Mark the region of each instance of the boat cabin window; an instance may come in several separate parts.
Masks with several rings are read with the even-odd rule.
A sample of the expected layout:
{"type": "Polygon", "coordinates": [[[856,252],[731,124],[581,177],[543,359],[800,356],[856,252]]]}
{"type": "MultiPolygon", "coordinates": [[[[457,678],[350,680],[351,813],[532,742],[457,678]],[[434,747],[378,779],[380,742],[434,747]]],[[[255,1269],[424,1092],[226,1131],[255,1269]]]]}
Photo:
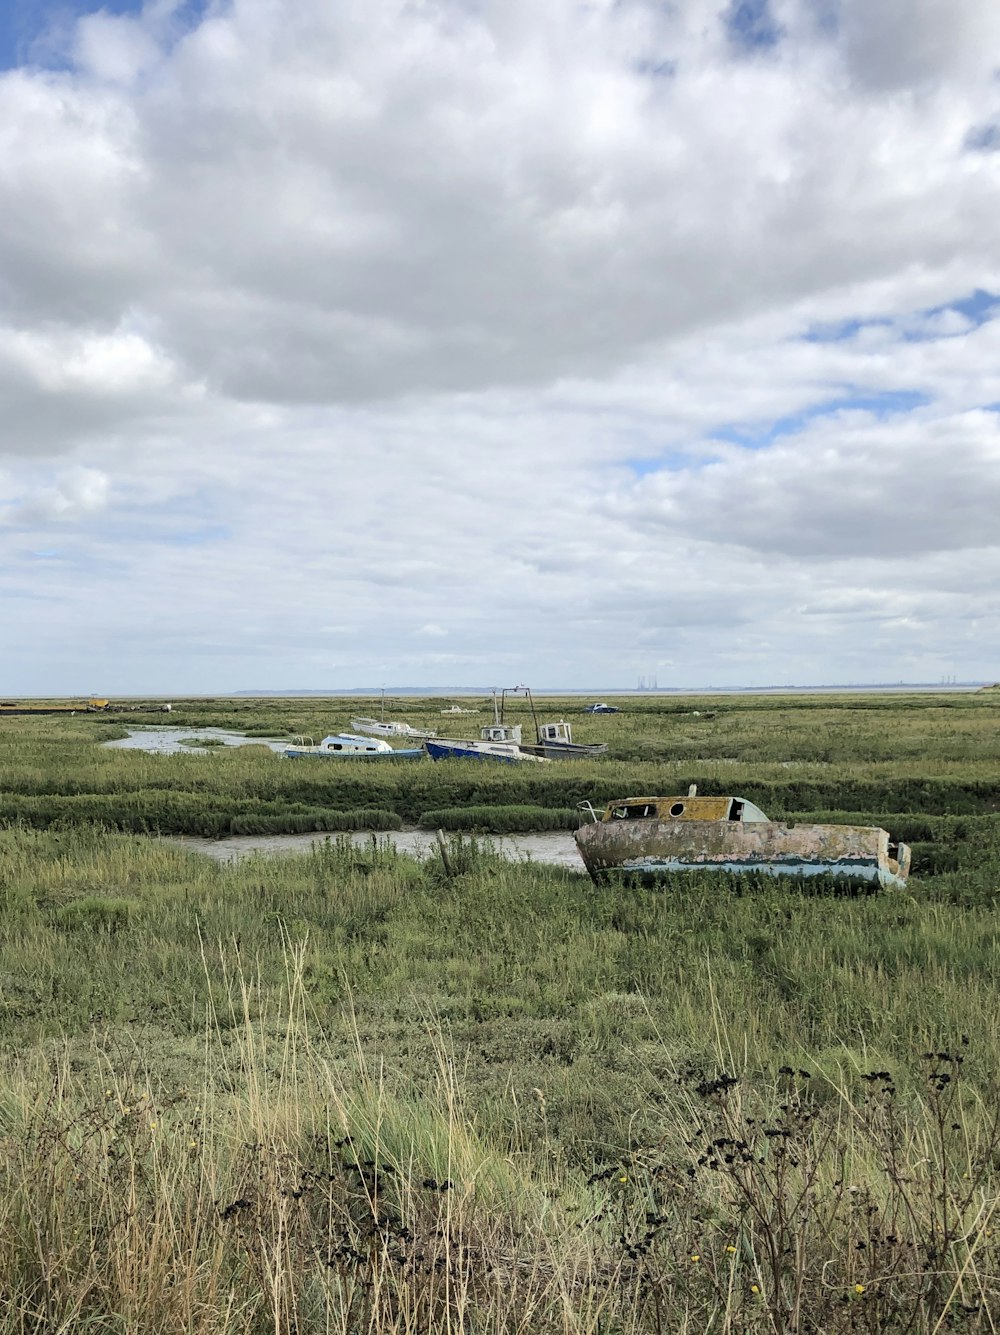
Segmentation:
{"type": "Polygon", "coordinates": [[[743,815],[744,803],[738,799],[733,799],[731,805],[728,819],[731,821],[742,821],[743,815]]]}
{"type": "Polygon", "coordinates": [[[657,815],[656,803],[639,803],[637,804],[623,804],[612,807],[610,814],[611,820],[640,819],[653,817],[657,815]]]}
{"type": "Polygon", "coordinates": [[[669,815],[675,818],[679,817],[684,813],[685,805],[683,802],[674,802],[669,809],[669,815]]]}

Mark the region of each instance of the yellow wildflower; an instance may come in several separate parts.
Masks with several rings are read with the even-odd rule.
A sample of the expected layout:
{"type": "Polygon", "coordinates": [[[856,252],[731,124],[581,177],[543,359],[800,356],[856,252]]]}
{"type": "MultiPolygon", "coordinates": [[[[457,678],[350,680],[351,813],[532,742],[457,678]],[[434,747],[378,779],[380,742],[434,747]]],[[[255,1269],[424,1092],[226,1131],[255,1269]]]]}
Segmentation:
{"type": "Polygon", "coordinates": [[[860,1283],[856,1283],[854,1287],[855,1293],[859,1294],[863,1294],[865,1290],[865,1286],[860,1283]]]}

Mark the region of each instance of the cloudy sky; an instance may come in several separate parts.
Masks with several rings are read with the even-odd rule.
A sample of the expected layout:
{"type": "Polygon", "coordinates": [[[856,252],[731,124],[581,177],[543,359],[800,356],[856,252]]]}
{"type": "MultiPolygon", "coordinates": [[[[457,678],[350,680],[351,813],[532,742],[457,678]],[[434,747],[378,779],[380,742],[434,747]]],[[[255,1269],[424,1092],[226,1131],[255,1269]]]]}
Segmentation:
{"type": "Polygon", "coordinates": [[[1000,5],[988,0],[116,0],[99,9],[85,1],[0,0],[0,695],[176,693],[256,689],[529,684],[542,688],[798,684],[1000,679],[1000,5]]]}

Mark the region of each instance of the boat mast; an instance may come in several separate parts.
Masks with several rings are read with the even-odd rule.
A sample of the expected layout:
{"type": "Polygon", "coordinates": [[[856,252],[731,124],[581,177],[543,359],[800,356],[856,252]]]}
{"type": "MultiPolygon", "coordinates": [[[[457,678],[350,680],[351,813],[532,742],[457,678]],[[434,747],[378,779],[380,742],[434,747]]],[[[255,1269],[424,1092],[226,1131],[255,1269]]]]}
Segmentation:
{"type": "Polygon", "coordinates": [[[523,691],[528,701],[536,734],[536,739],[540,741],[538,720],[530,688],[523,684],[510,688],[504,688],[501,699],[502,700],[500,716],[498,722],[503,723],[504,719],[504,711],[505,697],[509,690],[512,695],[523,691]]]}

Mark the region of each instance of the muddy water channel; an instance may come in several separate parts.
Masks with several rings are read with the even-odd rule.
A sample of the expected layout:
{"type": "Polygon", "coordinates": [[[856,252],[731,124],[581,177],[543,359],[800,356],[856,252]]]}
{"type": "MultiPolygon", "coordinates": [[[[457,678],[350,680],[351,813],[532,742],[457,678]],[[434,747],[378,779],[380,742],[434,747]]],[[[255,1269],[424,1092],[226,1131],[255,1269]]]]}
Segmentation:
{"type": "MultiPolygon", "coordinates": [[[[301,853],[328,838],[348,838],[357,846],[369,846],[374,838],[379,844],[390,844],[400,851],[420,857],[427,856],[436,846],[436,834],[425,830],[404,830],[387,833],[356,833],[344,836],[332,836],[325,834],[289,834],[227,837],[219,839],[207,839],[196,837],[169,837],[169,843],[206,854],[221,862],[232,862],[254,855],[277,855],[301,853]]],[[[559,866],[583,872],[584,868],[571,832],[547,832],[543,833],[489,837],[490,844],[504,856],[514,860],[530,859],[537,862],[559,866]]]]}
{"type": "Polygon", "coordinates": [[[249,737],[242,733],[219,728],[205,727],[172,728],[129,728],[127,737],[101,743],[107,749],[136,749],[157,754],[190,753],[223,746],[262,745],[276,751],[281,751],[289,744],[285,739],[249,737]]]}

